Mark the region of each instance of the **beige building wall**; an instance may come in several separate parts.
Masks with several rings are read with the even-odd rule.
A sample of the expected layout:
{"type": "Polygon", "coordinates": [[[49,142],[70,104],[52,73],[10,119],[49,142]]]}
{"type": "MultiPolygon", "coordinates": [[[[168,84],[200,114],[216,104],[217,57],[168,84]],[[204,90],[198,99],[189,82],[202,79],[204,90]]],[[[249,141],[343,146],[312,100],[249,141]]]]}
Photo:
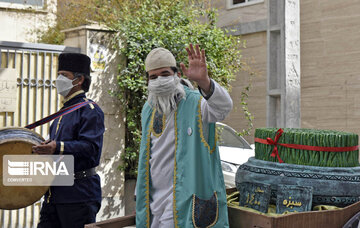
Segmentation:
{"type": "MultiPolygon", "coordinates": [[[[331,129],[352,132],[360,134],[360,91],[360,22],[360,5],[357,0],[339,1],[323,0],[319,1],[304,0],[300,1],[301,76],[301,128],[331,129]]],[[[249,97],[249,110],[255,115],[254,128],[266,127],[266,96],[267,42],[266,31],[258,32],[248,32],[241,31],[245,24],[266,20],[267,16],[266,8],[267,2],[231,9],[226,9],[226,0],[222,1],[217,1],[220,15],[218,25],[224,27],[231,25],[238,30],[238,35],[247,42],[247,48],[242,48],[243,60],[253,58],[252,68],[260,72],[254,79],[249,97]]],[[[248,75],[244,72],[239,72],[236,81],[231,84],[233,88],[231,93],[234,103],[234,109],[224,122],[228,124],[238,131],[246,128],[246,123],[239,103],[241,91],[247,84],[248,75]]],[[[254,133],[246,139],[253,144],[254,133]]]]}
{"type": "MultiPolygon", "coordinates": [[[[267,8],[267,0],[263,1],[259,1],[255,4],[241,6],[232,8],[229,6],[230,0],[213,0],[213,7],[218,8],[219,18],[218,27],[230,27],[237,31],[232,35],[240,36],[241,40],[246,41],[246,47],[239,47],[242,51],[242,60],[247,63],[256,74],[252,79],[251,83],[252,87],[249,94],[248,105],[249,111],[253,114],[255,118],[253,122],[254,126],[250,136],[244,138],[250,143],[254,143],[254,128],[266,127],[266,101],[267,83],[266,79],[267,71],[267,37],[266,30],[267,8]]],[[[224,122],[239,132],[248,128],[248,122],[245,118],[241,103],[241,93],[249,83],[250,76],[247,71],[242,71],[237,74],[235,81],[231,83],[232,89],[230,93],[234,104],[234,108],[224,122]]]]}
{"type": "Polygon", "coordinates": [[[28,42],[36,42],[36,35],[32,31],[43,28],[50,21],[55,21],[56,15],[55,17],[56,10],[57,0],[45,0],[45,7],[38,7],[26,5],[18,4],[12,4],[0,2],[0,20],[1,24],[0,35],[0,41],[28,42]]]}
{"type": "MultiPolygon", "coordinates": [[[[87,97],[95,101],[103,109],[105,120],[105,129],[103,146],[100,164],[97,168],[97,172],[101,178],[102,196],[102,205],[97,217],[97,221],[100,221],[116,217],[125,216],[125,205],[125,181],[124,172],[119,170],[119,165],[121,165],[121,155],[124,151],[125,129],[125,120],[121,110],[121,104],[115,96],[110,95],[109,91],[118,91],[117,83],[118,67],[125,64],[124,59],[117,51],[112,49],[111,40],[112,32],[109,31],[97,25],[87,25],[63,31],[66,38],[64,42],[65,46],[68,46],[81,48],[81,53],[89,55],[92,59],[92,73],[91,71],[92,82],[87,97]],[[103,54],[104,58],[98,59],[93,55],[95,51],[99,51],[100,55],[103,54]],[[96,68],[94,62],[99,63],[96,68]]],[[[129,191],[130,197],[127,197],[133,201],[133,195],[134,191],[129,191]]],[[[134,205],[126,205],[130,207],[134,205]]]]}
{"type": "Polygon", "coordinates": [[[268,18],[267,17],[267,0],[259,1],[255,0],[253,4],[242,5],[234,6],[231,5],[232,0],[212,0],[212,7],[218,8],[219,20],[217,25],[221,27],[225,26],[234,25],[240,23],[245,23],[252,22],[268,18]]]}
{"type": "MultiPolygon", "coordinates": [[[[251,82],[252,87],[249,94],[248,104],[249,104],[248,108],[255,118],[253,122],[254,126],[250,136],[246,136],[245,138],[249,143],[253,143],[254,139],[254,128],[266,127],[266,95],[267,89],[266,72],[267,50],[266,32],[255,33],[247,35],[243,35],[241,38],[247,42],[246,48],[242,48],[243,61],[249,62],[251,67],[256,73],[251,82]]],[[[240,102],[241,102],[240,94],[244,89],[244,87],[248,85],[250,76],[246,71],[241,71],[237,76],[235,81],[231,83],[232,89],[230,94],[233,100],[234,108],[224,122],[236,130],[241,131],[248,128],[248,122],[245,118],[240,102]]]]}
{"type": "Polygon", "coordinates": [[[303,128],[335,129],[352,132],[360,134],[360,49],[360,6],[359,2],[354,0],[342,1],[338,1],[324,0],[320,1],[302,0],[300,5],[301,35],[301,100],[302,120],[301,124],[303,128]]]}

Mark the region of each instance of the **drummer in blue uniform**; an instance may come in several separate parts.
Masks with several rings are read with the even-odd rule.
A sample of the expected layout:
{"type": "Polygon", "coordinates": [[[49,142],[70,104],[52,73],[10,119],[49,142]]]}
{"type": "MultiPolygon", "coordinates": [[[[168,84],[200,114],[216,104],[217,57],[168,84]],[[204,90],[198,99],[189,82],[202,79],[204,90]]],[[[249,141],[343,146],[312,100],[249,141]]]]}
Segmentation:
{"type": "MultiPolygon", "coordinates": [[[[89,104],[54,120],[50,127],[50,139],[40,145],[33,147],[33,152],[39,154],[70,155],[74,156],[74,186],[52,186],[45,195],[45,200],[42,206],[40,214],[40,221],[37,228],[71,228],[84,227],[84,225],[95,222],[96,215],[100,208],[101,204],[101,194],[100,177],[96,174],[95,169],[99,164],[102,149],[104,128],[104,115],[99,106],[94,103],[89,104]]],[[[64,104],[62,109],[75,105],[88,100],[85,94],[89,89],[91,81],[90,74],[90,58],[86,55],[75,53],[64,53],[59,55],[59,61],[58,76],[56,80],[56,84],[57,92],[64,97],[64,104]]]]}

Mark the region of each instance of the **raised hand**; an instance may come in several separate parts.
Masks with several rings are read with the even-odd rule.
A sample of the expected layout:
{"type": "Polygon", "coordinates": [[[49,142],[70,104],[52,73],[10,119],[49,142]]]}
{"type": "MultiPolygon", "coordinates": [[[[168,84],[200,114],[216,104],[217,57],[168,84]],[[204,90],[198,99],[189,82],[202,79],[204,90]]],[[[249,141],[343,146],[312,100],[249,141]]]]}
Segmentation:
{"type": "Polygon", "coordinates": [[[189,65],[187,69],[184,64],[185,63],[180,63],[180,66],[184,74],[185,75],[191,80],[195,81],[205,93],[209,92],[210,90],[210,79],[208,76],[205,54],[205,50],[203,49],[202,48],[201,52],[198,44],[195,45],[195,50],[192,44],[191,43],[187,49],[186,47],[186,50],[188,54],[188,59],[189,65]]]}

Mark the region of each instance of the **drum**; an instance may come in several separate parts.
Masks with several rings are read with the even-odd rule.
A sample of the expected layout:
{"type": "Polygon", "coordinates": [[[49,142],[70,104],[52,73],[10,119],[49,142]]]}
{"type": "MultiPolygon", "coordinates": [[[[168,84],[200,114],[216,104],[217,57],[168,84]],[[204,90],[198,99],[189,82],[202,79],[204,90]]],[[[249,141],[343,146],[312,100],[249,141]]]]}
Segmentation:
{"type": "Polygon", "coordinates": [[[3,186],[3,155],[32,155],[32,146],[39,144],[44,141],[43,137],[35,132],[31,130],[25,128],[9,127],[6,128],[0,128],[0,153],[1,157],[0,166],[0,209],[5,209],[7,210],[23,208],[33,204],[41,198],[46,192],[49,188],[49,186],[3,186]]]}

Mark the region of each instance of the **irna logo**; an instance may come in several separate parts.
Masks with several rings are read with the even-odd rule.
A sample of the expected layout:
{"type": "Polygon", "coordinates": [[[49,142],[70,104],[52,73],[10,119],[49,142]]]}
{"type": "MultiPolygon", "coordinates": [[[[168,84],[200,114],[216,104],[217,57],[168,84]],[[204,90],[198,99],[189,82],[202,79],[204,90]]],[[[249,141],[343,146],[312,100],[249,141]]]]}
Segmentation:
{"type": "Polygon", "coordinates": [[[69,173],[66,167],[65,162],[58,162],[58,163],[54,161],[53,162],[45,161],[34,161],[26,162],[12,161],[8,160],[8,174],[13,176],[14,175],[41,175],[45,176],[50,175],[69,175],[69,173]]]}

